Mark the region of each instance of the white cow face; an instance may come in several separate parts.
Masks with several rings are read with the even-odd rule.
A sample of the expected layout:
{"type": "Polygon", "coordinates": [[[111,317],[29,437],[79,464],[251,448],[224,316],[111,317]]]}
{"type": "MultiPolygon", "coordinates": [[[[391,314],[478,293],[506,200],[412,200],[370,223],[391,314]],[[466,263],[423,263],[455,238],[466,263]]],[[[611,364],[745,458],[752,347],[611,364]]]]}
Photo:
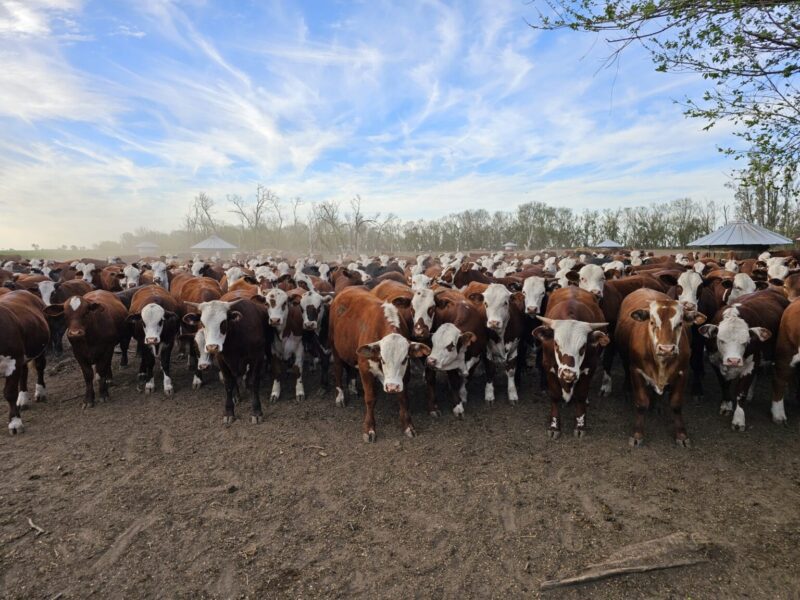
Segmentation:
{"type": "Polygon", "coordinates": [[[212,356],[206,349],[206,339],[205,330],[201,328],[195,334],[194,340],[198,350],[198,370],[206,370],[212,366],[212,356]]]}
{"type": "Polygon", "coordinates": [[[525,310],[527,315],[534,316],[540,314],[542,310],[542,306],[546,293],[546,282],[545,278],[538,276],[532,276],[525,279],[522,290],[525,300],[525,310]]]}
{"type": "Polygon", "coordinates": [[[425,338],[429,336],[436,307],[433,290],[425,288],[423,289],[417,289],[412,297],[411,301],[413,324],[413,336],[416,338],[425,338]]]}
{"type": "Polygon", "coordinates": [[[774,264],[768,267],[768,277],[770,281],[778,285],[782,285],[784,279],[789,275],[790,271],[789,267],[784,264],[774,264]]]}
{"type": "Polygon", "coordinates": [[[678,281],[678,296],[677,300],[681,303],[685,310],[696,310],[699,304],[699,298],[700,290],[703,284],[703,279],[696,271],[687,271],[680,274],[678,281]]]}
{"type": "Polygon", "coordinates": [[[161,261],[152,262],[151,268],[153,272],[153,282],[158,285],[159,285],[165,289],[169,290],[169,279],[167,269],[167,265],[161,261]]]}
{"type": "Polygon", "coordinates": [[[80,270],[81,274],[81,278],[88,283],[92,283],[93,277],[93,273],[96,268],[94,263],[89,263],[87,264],[83,264],[80,270]]]}
{"type": "Polygon", "coordinates": [[[244,277],[245,273],[240,267],[231,267],[225,272],[227,280],[228,286],[232,285],[234,283],[240,279],[244,277]]]}
{"type": "Polygon", "coordinates": [[[504,286],[500,284],[490,284],[485,291],[483,295],[484,305],[486,309],[487,319],[487,327],[495,331],[503,331],[510,317],[510,310],[511,292],[504,286]]]}
{"type": "MultiPolygon", "coordinates": [[[[230,308],[237,302],[230,302],[215,300],[195,305],[200,312],[199,319],[205,332],[205,347],[207,352],[212,355],[224,350],[224,345],[230,324],[236,322],[241,319],[241,313],[230,308]]],[[[196,315],[187,314],[183,320],[194,323],[196,315]]]]}
{"type": "Polygon", "coordinates": [[[167,311],[159,305],[154,303],[150,303],[143,308],[140,315],[144,332],[144,343],[151,346],[158,346],[161,342],[165,327],[169,323],[174,323],[178,317],[173,312],[167,311]]]}
{"type": "Polygon", "coordinates": [[[401,393],[404,388],[404,379],[408,364],[408,358],[426,356],[430,353],[430,348],[423,344],[408,341],[405,337],[397,333],[390,333],[377,342],[360,346],[357,351],[359,355],[370,360],[370,370],[382,381],[385,393],[401,393]]]}
{"type": "Polygon", "coordinates": [[[427,366],[438,370],[445,371],[456,369],[466,371],[465,355],[467,348],[477,339],[473,332],[461,332],[453,323],[446,323],[439,327],[432,337],[432,348],[426,362],[427,366]]]}
{"type": "Polygon", "coordinates": [[[327,263],[321,263],[318,268],[320,274],[320,278],[326,281],[329,281],[329,277],[330,267],[327,263]]]}
{"type": "Polygon", "coordinates": [[[735,273],[738,273],[739,269],[739,267],[738,263],[734,260],[729,260],[725,262],[724,267],[725,270],[735,273]]]}
{"type": "Polygon", "coordinates": [[[590,264],[582,267],[578,273],[579,278],[578,283],[579,287],[593,294],[598,298],[602,298],[603,294],[605,279],[605,274],[603,270],[599,265],[590,264]]]}
{"type": "Polygon", "coordinates": [[[570,257],[566,257],[561,259],[558,263],[559,269],[565,269],[569,270],[573,268],[577,263],[577,259],[570,257]]]}
{"type": "Polygon", "coordinates": [[[255,277],[258,282],[261,283],[266,281],[274,284],[277,278],[274,272],[267,266],[258,266],[255,271],[255,277]]]}
{"type": "MultiPolygon", "coordinates": [[[[732,282],[730,285],[730,291],[727,300],[727,305],[731,305],[740,297],[755,292],[757,288],[755,283],[750,276],[744,273],[739,273],[734,277],[732,282]]],[[[727,282],[722,283],[727,287],[727,282]]]]}
{"type": "Polygon", "coordinates": [[[767,341],[771,336],[771,332],[767,329],[760,327],[749,327],[746,321],[741,317],[737,308],[733,307],[725,311],[722,321],[717,325],[705,325],[700,328],[700,333],[706,338],[715,339],[721,367],[725,369],[739,369],[748,367],[752,370],[752,357],[744,358],[747,346],[751,340],[767,341]]]}
{"type": "Polygon", "coordinates": [[[325,310],[332,300],[332,296],[328,295],[323,296],[315,291],[310,291],[303,294],[300,301],[300,306],[303,318],[303,326],[306,331],[318,331],[320,322],[323,320],[325,310]]]}
{"type": "Polygon", "coordinates": [[[135,287],[139,285],[140,275],[141,273],[139,269],[131,265],[127,265],[123,270],[124,279],[122,281],[123,287],[131,288],[135,287]]]}
{"type": "Polygon", "coordinates": [[[199,277],[201,273],[205,266],[205,263],[202,261],[196,261],[192,263],[191,270],[192,276],[199,277]]]}
{"type": "Polygon", "coordinates": [[[51,303],[52,294],[54,293],[56,284],[52,281],[44,281],[37,284],[41,297],[45,305],[49,306],[51,303]]]}
{"type": "Polygon", "coordinates": [[[414,291],[422,289],[429,289],[432,284],[433,279],[422,273],[414,275],[411,280],[411,289],[414,291]]]}
{"type": "Polygon", "coordinates": [[[705,271],[706,267],[706,264],[700,261],[696,261],[693,265],[693,269],[696,273],[701,274],[705,271]]]}
{"type": "Polygon", "coordinates": [[[308,291],[314,291],[315,287],[309,275],[305,273],[296,271],[295,273],[294,280],[298,287],[305,289],[308,291]]]}
{"type": "Polygon", "coordinates": [[[273,288],[265,295],[267,310],[268,308],[269,325],[273,327],[280,332],[282,332],[288,320],[289,308],[289,298],[286,292],[278,288],[273,288]]]}

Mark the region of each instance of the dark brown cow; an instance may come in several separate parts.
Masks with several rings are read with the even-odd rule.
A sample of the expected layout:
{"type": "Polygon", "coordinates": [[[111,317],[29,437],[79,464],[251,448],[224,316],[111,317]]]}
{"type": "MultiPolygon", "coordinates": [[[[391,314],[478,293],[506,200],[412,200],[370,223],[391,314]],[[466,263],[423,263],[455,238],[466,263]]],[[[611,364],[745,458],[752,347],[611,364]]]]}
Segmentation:
{"type": "Polygon", "coordinates": [[[179,330],[178,303],[170,293],[160,286],[152,285],[139,288],[132,298],[127,321],[132,328],[132,333],[137,342],[141,358],[138,376],[139,384],[144,384],[144,390],[147,395],[155,390],[155,383],[153,374],[156,358],[160,362],[163,373],[164,394],[170,396],[174,390],[170,374],[170,361],[175,339],[179,330]]]}
{"type": "Polygon", "coordinates": [[[790,302],[778,291],[768,289],[738,297],[732,306],[725,306],[719,309],[711,322],[701,327],[700,332],[707,340],[709,358],[722,388],[721,414],[733,414],[731,426],[734,431],[745,431],[745,413],[742,406],[745,399],[752,399],[755,377],[762,358],[772,361],[783,312],[790,302]]]}
{"type": "Polygon", "coordinates": [[[642,289],[632,293],[623,301],[616,329],[615,336],[629,382],[631,386],[636,410],[634,433],[630,441],[632,447],[643,444],[645,416],[650,404],[650,387],[658,396],[668,392],[670,405],[674,420],[674,438],[678,446],[689,447],[690,443],[685,427],[682,414],[683,400],[690,356],[690,346],[691,324],[702,324],[706,317],[700,313],[684,311],[683,306],[663,293],[647,289],[642,289]]]}
{"type": "Polygon", "coordinates": [[[540,318],[543,325],[534,329],[533,334],[542,344],[543,353],[542,364],[546,377],[551,406],[548,435],[556,440],[562,432],[559,405],[561,400],[567,403],[573,400],[575,408],[575,436],[582,437],[586,431],[586,407],[590,384],[599,360],[600,347],[609,345],[610,339],[604,331],[608,325],[593,293],[571,286],[554,291],[549,300],[545,316],[540,318]]]}
{"type": "Polygon", "coordinates": [[[241,398],[239,380],[246,376],[248,386],[251,390],[251,423],[259,423],[264,419],[260,397],[260,387],[269,335],[267,325],[268,316],[263,303],[264,298],[257,295],[248,300],[237,297],[235,291],[232,300],[212,300],[188,305],[191,310],[182,319],[194,329],[200,327],[198,339],[204,344],[205,351],[216,358],[222,374],[226,392],[223,422],[226,426],[232,424],[235,418],[234,397],[241,398]]]}
{"type": "Polygon", "coordinates": [[[334,287],[334,291],[338,293],[347,287],[354,286],[359,286],[364,284],[361,274],[357,271],[352,271],[345,268],[339,268],[332,272],[331,277],[334,287]]]}
{"type": "MultiPolygon", "coordinates": [[[[797,368],[800,363],[800,303],[793,300],[782,314],[775,350],[774,369],[772,379],[772,397],[771,410],[773,421],[777,424],[785,424],[787,420],[784,405],[784,398],[789,381],[793,374],[798,372],[797,368]]],[[[797,395],[800,399],[800,385],[798,385],[797,395]]]]}
{"type": "Polygon", "coordinates": [[[334,374],[337,390],[336,404],[341,407],[344,403],[343,370],[345,366],[358,369],[362,383],[366,410],[362,429],[364,442],[374,442],[377,438],[374,413],[376,380],[381,381],[385,392],[397,395],[400,411],[401,426],[406,436],[413,437],[415,432],[408,408],[406,389],[408,377],[408,357],[428,356],[430,348],[424,344],[408,341],[409,332],[394,305],[382,301],[363,288],[350,287],[337,294],[332,303],[329,331],[334,362],[334,374]]]}
{"type": "Polygon", "coordinates": [[[49,306],[44,310],[47,315],[57,317],[63,315],[67,328],[67,336],[83,375],[86,389],[84,407],[94,407],[95,395],[93,383],[95,367],[99,380],[99,394],[101,402],[108,399],[108,387],[112,377],[111,364],[115,347],[118,343],[122,352],[120,366],[127,366],[127,356],[130,334],[126,323],[127,311],[124,305],[110,292],[98,289],[83,296],[73,296],[62,304],[49,306]]]}
{"type": "MultiPolygon", "coordinates": [[[[194,277],[181,275],[173,279],[170,292],[179,303],[178,314],[182,317],[188,313],[195,312],[196,306],[202,303],[215,301],[220,299],[223,293],[217,280],[207,277],[194,277]]],[[[184,350],[187,344],[190,367],[194,372],[192,385],[193,389],[198,389],[203,385],[202,372],[199,363],[199,354],[197,348],[193,341],[197,332],[196,326],[197,320],[182,319],[180,338],[184,350]]]]}
{"type": "Polygon", "coordinates": [[[45,365],[45,352],[50,336],[48,325],[43,313],[44,305],[42,301],[26,291],[15,291],[0,295],[0,377],[5,377],[4,396],[9,406],[9,433],[14,434],[24,432],[24,427],[19,410],[29,404],[29,397],[27,389],[28,363],[34,360],[37,372],[37,381],[35,394],[36,400],[44,400],[46,396],[44,377],[45,365]]]}

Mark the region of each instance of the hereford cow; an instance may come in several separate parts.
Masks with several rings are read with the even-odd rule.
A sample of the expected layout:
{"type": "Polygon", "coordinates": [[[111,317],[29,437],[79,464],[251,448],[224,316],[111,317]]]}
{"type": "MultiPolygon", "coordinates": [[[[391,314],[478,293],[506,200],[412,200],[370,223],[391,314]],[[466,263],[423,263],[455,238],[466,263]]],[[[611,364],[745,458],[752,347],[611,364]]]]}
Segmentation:
{"type": "Polygon", "coordinates": [[[337,294],[332,303],[329,330],[334,363],[334,374],[337,391],[336,405],[344,406],[343,370],[345,366],[358,369],[362,383],[366,410],[362,429],[364,442],[374,442],[377,438],[374,413],[376,380],[381,382],[386,393],[397,395],[400,409],[400,420],[402,429],[407,436],[413,437],[415,432],[408,409],[408,402],[406,392],[408,358],[426,356],[430,353],[430,348],[424,344],[408,341],[409,331],[394,305],[383,302],[366,290],[350,286],[337,294]]]}
{"type": "Polygon", "coordinates": [[[108,399],[108,386],[112,378],[111,364],[115,347],[118,343],[122,352],[120,366],[127,366],[127,355],[130,336],[126,323],[127,311],[125,307],[112,293],[98,289],[83,296],[73,296],[62,304],[49,306],[44,310],[47,315],[57,317],[63,315],[67,328],[67,336],[83,375],[86,389],[85,394],[84,407],[94,407],[95,395],[93,384],[95,368],[99,379],[99,393],[101,402],[108,399]]]}
{"type": "Polygon", "coordinates": [[[300,307],[301,299],[295,296],[294,301],[290,301],[289,295],[283,290],[276,288],[269,291],[264,297],[268,315],[268,325],[273,329],[271,350],[272,360],[273,387],[270,398],[271,402],[277,402],[281,393],[281,377],[284,372],[284,366],[290,364],[292,374],[296,377],[295,388],[295,400],[300,401],[304,400],[305,396],[302,376],[304,355],[303,332],[303,318],[300,307]]]}
{"type": "Polygon", "coordinates": [[[690,443],[682,416],[683,398],[690,356],[690,346],[691,324],[701,325],[706,319],[705,315],[692,311],[685,311],[682,304],[655,290],[641,289],[630,294],[622,303],[615,335],[628,380],[632,390],[636,413],[634,433],[629,443],[635,447],[643,444],[645,415],[650,405],[650,389],[658,395],[668,392],[670,405],[674,420],[674,438],[678,446],[689,447],[690,443]]]}
{"type": "Polygon", "coordinates": [[[608,325],[603,319],[603,314],[593,293],[573,286],[557,290],[551,295],[545,316],[539,317],[543,325],[534,329],[533,334],[542,344],[542,364],[546,377],[551,406],[548,435],[555,440],[562,434],[559,407],[561,399],[566,403],[574,400],[575,412],[575,437],[583,437],[586,431],[586,407],[590,384],[599,360],[600,347],[608,345],[610,339],[604,331],[608,325]]]}

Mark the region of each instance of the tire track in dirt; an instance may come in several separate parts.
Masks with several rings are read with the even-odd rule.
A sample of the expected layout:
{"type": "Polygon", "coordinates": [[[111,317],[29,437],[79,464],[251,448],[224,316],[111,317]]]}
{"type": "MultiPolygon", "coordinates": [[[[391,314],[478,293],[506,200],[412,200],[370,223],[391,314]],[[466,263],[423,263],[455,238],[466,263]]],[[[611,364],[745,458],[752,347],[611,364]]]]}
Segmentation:
{"type": "Polygon", "coordinates": [[[158,518],[152,513],[134,520],[125,531],[118,536],[109,548],[95,563],[92,568],[93,573],[98,573],[114,565],[124,553],[134,540],[138,534],[152,526],[158,518]]]}

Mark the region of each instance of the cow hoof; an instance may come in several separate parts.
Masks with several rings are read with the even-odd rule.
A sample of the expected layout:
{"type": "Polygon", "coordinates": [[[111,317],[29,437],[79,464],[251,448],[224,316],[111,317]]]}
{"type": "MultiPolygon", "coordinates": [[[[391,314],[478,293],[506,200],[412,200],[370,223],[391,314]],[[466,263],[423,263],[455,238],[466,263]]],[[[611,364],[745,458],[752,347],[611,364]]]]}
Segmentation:
{"type": "Polygon", "coordinates": [[[173,395],[174,391],[174,388],[171,386],[164,388],[164,392],[165,396],[169,397],[173,395]]]}
{"type": "Polygon", "coordinates": [[[488,397],[485,401],[486,405],[490,407],[494,407],[495,403],[495,400],[493,399],[488,399],[488,397]]]}
{"type": "Polygon", "coordinates": [[[103,403],[107,403],[109,400],[109,396],[100,396],[99,398],[99,402],[103,403]]]}
{"type": "Polygon", "coordinates": [[[192,388],[193,390],[197,390],[201,388],[202,386],[202,381],[199,377],[195,375],[193,378],[192,384],[192,388]]]}
{"type": "Polygon", "coordinates": [[[270,398],[270,402],[273,403],[277,403],[279,399],[280,398],[276,395],[271,395],[270,398]]]}
{"type": "Polygon", "coordinates": [[[441,417],[441,411],[437,409],[438,410],[435,410],[429,411],[429,416],[434,418],[438,418],[441,417]]]}
{"type": "Polygon", "coordinates": [[[15,434],[24,432],[24,428],[22,420],[18,417],[14,417],[9,423],[8,427],[10,435],[15,435],[15,434]]]}
{"type": "Polygon", "coordinates": [[[786,426],[788,425],[788,421],[786,417],[785,417],[781,419],[779,419],[773,418],[773,422],[777,425],[786,426]]]}
{"type": "Polygon", "coordinates": [[[509,404],[512,406],[516,406],[518,403],[519,402],[517,398],[509,398],[509,404]]]}
{"type": "Polygon", "coordinates": [[[575,429],[574,432],[574,437],[578,438],[582,438],[586,436],[586,432],[587,433],[585,429],[575,429]]]}
{"type": "Polygon", "coordinates": [[[340,408],[344,408],[345,407],[345,403],[344,398],[338,398],[338,396],[335,400],[335,406],[340,408]]]}
{"type": "Polygon", "coordinates": [[[251,416],[250,420],[251,424],[257,424],[262,423],[263,419],[263,415],[251,415],[251,416]]]}
{"type": "Polygon", "coordinates": [[[416,433],[413,427],[414,426],[408,426],[404,431],[404,435],[409,438],[412,438],[416,437],[416,433]]]}
{"type": "Polygon", "coordinates": [[[453,408],[453,413],[457,418],[462,419],[464,418],[464,414],[465,412],[464,408],[460,403],[453,408]]]}
{"type": "Polygon", "coordinates": [[[149,384],[146,384],[144,390],[146,395],[148,395],[154,392],[155,386],[155,385],[151,383],[147,383],[149,384]]]}
{"type": "Polygon", "coordinates": [[[92,400],[92,402],[86,402],[86,401],[82,404],[81,408],[84,409],[90,408],[94,408],[95,404],[92,400]]]}
{"type": "Polygon", "coordinates": [[[731,427],[732,431],[737,432],[745,432],[746,428],[747,427],[743,424],[732,423],[731,427]]]}
{"type": "Polygon", "coordinates": [[[21,391],[18,395],[16,403],[17,407],[21,409],[25,409],[29,408],[32,403],[30,399],[29,393],[25,391],[25,392],[21,391]]]}
{"type": "Polygon", "coordinates": [[[547,432],[549,438],[555,440],[559,439],[561,435],[561,431],[556,429],[548,429],[547,432]]]}
{"type": "Polygon", "coordinates": [[[377,435],[376,437],[376,433],[373,429],[368,432],[363,434],[363,438],[364,442],[369,443],[373,443],[376,441],[377,435]]]}
{"type": "Polygon", "coordinates": [[[223,424],[227,426],[233,424],[234,420],[234,416],[230,415],[232,416],[224,416],[223,419],[223,424]]]}
{"type": "Polygon", "coordinates": [[[305,400],[305,394],[303,393],[298,393],[300,394],[296,394],[296,401],[301,402],[305,400]]]}
{"type": "Polygon", "coordinates": [[[677,447],[684,448],[691,448],[691,442],[689,438],[685,438],[681,438],[683,439],[676,438],[675,442],[677,447]]]}
{"type": "Polygon", "coordinates": [[[633,437],[629,438],[629,446],[636,448],[643,446],[644,442],[643,438],[640,438],[633,437]]]}

